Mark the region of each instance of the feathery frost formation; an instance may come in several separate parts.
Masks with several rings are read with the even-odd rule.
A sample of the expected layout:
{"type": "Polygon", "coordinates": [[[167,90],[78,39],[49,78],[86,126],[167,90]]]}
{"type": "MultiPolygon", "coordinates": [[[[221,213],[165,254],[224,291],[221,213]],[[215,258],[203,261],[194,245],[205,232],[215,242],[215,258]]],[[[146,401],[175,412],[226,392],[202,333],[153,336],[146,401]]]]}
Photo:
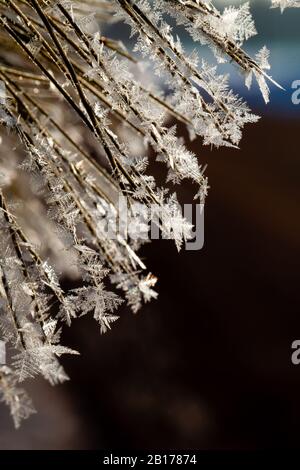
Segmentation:
{"type": "MultiPolygon", "coordinates": [[[[0,254],[0,340],[5,342],[9,367],[5,362],[5,351],[0,357],[0,398],[9,406],[15,425],[35,411],[20,383],[41,374],[52,385],[66,381],[68,377],[59,360],[62,355],[79,353],[59,343],[63,326],[83,315],[92,314],[104,334],[118,318],[116,311],[124,299],[135,313],[142,304],[156,298],[156,277],[148,271],[138,252],[144,237],[134,237],[136,229],[154,222],[164,237],[173,238],[178,249],[192,236],[192,225],[183,217],[176,193],[176,186],[188,178],[194,185],[195,200],[203,204],[209,188],[204,169],[177,133],[176,122],[186,126],[192,139],[199,135],[204,145],[238,147],[244,125],[258,121],[245,102],[230,89],[227,76],[218,74],[217,67],[201,60],[201,48],[188,55],[171,24],[177,23],[179,32],[184,27],[196,44],[212,48],[217,63],[233,60],[243,74],[247,88],[255,78],[265,101],[269,100],[269,83],[275,81],[267,74],[269,53],[265,46],[252,58],[245,51],[242,44],[256,33],[248,2],[236,8],[228,6],[220,13],[209,0],[103,0],[98,4],[92,1],[0,0],[1,49],[0,76],[0,112],[2,148],[0,164],[0,217],[1,231],[0,254]],[[130,53],[121,42],[102,35],[99,28],[102,23],[114,25],[118,20],[128,24],[136,43],[130,53]],[[165,187],[159,187],[148,168],[148,157],[161,162],[167,169],[165,187]],[[128,222],[112,236],[114,224],[121,219],[125,209],[128,222]],[[75,287],[66,290],[63,284],[64,278],[71,279],[75,287]],[[158,76],[163,89],[156,86],[151,70],[158,76]],[[143,221],[137,211],[137,203],[143,210],[143,221]],[[125,205],[120,209],[120,194],[125,205]],[[118,293],[110,290],[114,285],[118,293]]],[[[282,8],[297,1],[272,1],[282,8]]]]}
{"type": "Polygon", "coordinates": [[[287,8],[299,8],[300,6],[300,0],[271,0],[272,2],[272,8],[280,8],[281,12],[282,12],[287,8]]]}

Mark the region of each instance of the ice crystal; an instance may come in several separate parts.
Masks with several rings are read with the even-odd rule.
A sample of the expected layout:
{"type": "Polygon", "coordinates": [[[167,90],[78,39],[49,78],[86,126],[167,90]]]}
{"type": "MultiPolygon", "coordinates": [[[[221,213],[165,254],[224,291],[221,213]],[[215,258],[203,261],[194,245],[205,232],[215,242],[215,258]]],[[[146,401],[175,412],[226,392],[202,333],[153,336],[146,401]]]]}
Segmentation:
{"type": "Polygon", "coordinates": [[[275,8],[280,8],[281,12],[282,12],[287,8],[299,8],[300,6],[300,0],[271,0],[272,2],[272,7],[275,8]]]}
{"type": "MultiPolygon", "coordinates": [[[[179,251],[192,236],[192,224],[184,217],[176,194],[177,188],[187,180],[193,185],[195,200],[203,205],[209,188],[204,164],[190,149],[179,128],[185,125],[191,140],[199,136],[202,143],[210,148],[223,146],[238,148],[245,125],[258,121],[246,102],[229,87],[229,76],[218,73],[218,62],[232,61],[241,69],[248,89],[255,78],[267,103],[270,95],[269,83],[277,84],[265,71],[270,70],[268,49],[264,47],[252,58],[244,51],[244,42],[257,33],[248,2],[238,7],[227,6],[221,12],[208,0],[107,0],[97,2],[51,0],[10,0],[1,3],[0,27],[2,36],[0,75],[0,113],[2,156],[0,163],[0,397],[9,407],[16,427],[35,410],[29,398],[17,384],[40,374],[53,385],[69,379],[60,362],[61,355],[79,353],[61,344],[64,326],[85,315],[91,315],[100,326],[100,333],[106,333],[118,318],[116,311],[123,301],[136,313],[145,302],[158,298],[155,286],[158,278],[149,272],[137,249],[148,240],[149,224],[165,238],[171,238],[179,251]],[[129,24],[134,45],[131,51],[121,42],[102,35],[102,22],[117,30],[119,21],[129,24]],[[213,64],[203,61],[198,47],[188,54],[179,34],[183,26],[197,45],[206,45],[213,51],[216,60],[213,64]],[[166,167],[166,180],[161,188],[152,173],[151,160],[156,160],[166,167]],[[64,288],[64,278],[76,284],[71,288],[64,288]]],[[[272,0],[272,7],[299,6],[299,0],[272,0]]]]}

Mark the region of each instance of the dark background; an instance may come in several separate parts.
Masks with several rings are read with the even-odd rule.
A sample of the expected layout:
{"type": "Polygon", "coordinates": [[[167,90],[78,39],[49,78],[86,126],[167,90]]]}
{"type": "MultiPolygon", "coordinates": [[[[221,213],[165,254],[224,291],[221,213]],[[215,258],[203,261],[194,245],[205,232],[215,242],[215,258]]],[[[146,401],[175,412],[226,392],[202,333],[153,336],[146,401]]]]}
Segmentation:
{"type": "MultiPolygon", "coordinates": [[[[153,448],[252,449],[298,447],[300,438],[300,367],[291,363],[291,343],[300,337],[299,286],[300,232],[299,207],[300,197],[299,118],[300,106],[291,105],[291,81],[300,77],[294,74],[299,42],[295,45],[289,33],[275,50],[290,51],[290,57],[281,51],[283,64],[289,60],[292,69],[281,68],[281,78],[287,89],[285,93],[272,90],[274,99],[268,107],[262,105],[258,95],[252,95],[252,103],[263,117],[258,124],[247,126],[240,150],[212,150],[202,147],[199,140],[192,145],[203,163],[208,163],[207,173],[211,187],[205,210],[205,242],[203,250],[177,253],[174,245],[167,241],[156,241],[143,249],[150,271],[159,276],[159,298],[134,316],[125,308],[120,311],[121,317],[109,334],[100,336],[97,325],[89,318],[77,320],[64,334],[64,343],[81,351],[81,356],[65,360],[65,367],[72,379],[70,383],[53,388],[41,380],[28,386],[39,413],[23,424],[19,431],[14,430],[6,407],[0,407],[0,449],[65,449],[116,448],[149,449],[153,448]]],[[[282,20],[287,32],[292,16],[300,10],[293,10],[282,20]]],[[[278,30],[279,12],[270,12],[277,17],[270,24],[278,30]]],[[[184,195],[184,200],[192,200],[193,192],[189,187],[184,195]]]]}
{"type": "Polygon", "coordinates": [[[299,129],[298,122],[263,119],[258,125],[247,127],[241,151],[223,150],[215,151],[201,150],[209,159],[208,174],[211,188],[205,211],[205,245],[201,251],[177,253],[171,241],[156,241],[144,249],[150,271],[159,274],[159,298],[135,316],[126,309],[121,310],[121,317],[110,333],[100,336],[95,322],[87,318],[75,321],[71,329],[65,331],[65,343],[80,350],[82,355],[64,362],[72,379],[70,383],[54,388],[42,381],[32,387],[31,392],[39,413],[23,424],[21,430],[14,432],[7,410],[1,407],[0,448],[110,448],[122,446],[132,448],[253,448],[298,447],[300,411],[300,366],[291,364],[291,342],[300,338],[299,294],[299,270],[300,240],[299,203],[300,198],[299,177],[300,167],[298,143],[299,129]]]}

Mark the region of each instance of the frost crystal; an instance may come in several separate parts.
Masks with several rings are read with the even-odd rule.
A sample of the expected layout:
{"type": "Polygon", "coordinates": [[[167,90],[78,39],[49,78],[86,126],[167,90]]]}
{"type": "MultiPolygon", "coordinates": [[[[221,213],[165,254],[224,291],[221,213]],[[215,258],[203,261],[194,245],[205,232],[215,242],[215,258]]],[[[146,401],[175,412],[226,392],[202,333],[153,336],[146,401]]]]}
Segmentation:
{"type": "Polygon", "coordinates": [[[281,12],[282,12],[287,8],[299,8],[300,6],[300,0],[271,0],[272,2],[272,8],[280,8],[281,12]]]}
{"type": "MultiPolygon", "coordinates": [[[[245,126],[259,119],[229,85],[229,76],[218,73],[218,63],[232,61],[240,68],[248,88],[256,81],[266,103],[270,94],[269,85],[277,83],[265,72],[270,70],[268,49],[264,47],[252,58],[244,51],[244,43],[257,33],[248,2],[238,6],[227,5],[221,12],[208,0],[104,0],[100,2],[17,0],[1,3],[0,28],[4,43],[0,67],[0,115],[2,156],[0,166],[0,397],[9,407],[16,427],[35,410],[29,398],[18,384],[39,375],[54,385],[69,379],[60,362],[61,355],[79,353],[61,344],[62,330],[84,315],[91,315],[100,326],[100,333],[108,332],[119,316],[116,312],[123,301],[136,313],[145,303],[157,298],[157,277],[147,271],[146,263],[138,253],[139,247],[149,239],[149,224],[164,237],[173,240],[178,251],[192,236],[192,224],[183,216],[177,192],[187,179],[192,187],[195,200],[203,206],[209,189],[205,161],[208,149],[224,146],[234,149],[239,146],[245,126]],[[130,26],[133,46],[130,50],[120,41],[104,36],[101,31],[102,23],[118,30],[120,20],[130,26]],[[199,156],[190,151],[182,129],[184,125],[191,140],[199,137],[197,144],[206,146],[199,156]],[[184,27],[195,43],[194,51],[188,53],[180,36],[184,27]],[[199,46],[208,46],[214,54],[214,64],[202,60],[199,46]],[[153,165],[161,165],[160,185],[152,173],[153,165]]],[[[299,6],[299,0],[272,0],[272,7],[299,6]]]]}

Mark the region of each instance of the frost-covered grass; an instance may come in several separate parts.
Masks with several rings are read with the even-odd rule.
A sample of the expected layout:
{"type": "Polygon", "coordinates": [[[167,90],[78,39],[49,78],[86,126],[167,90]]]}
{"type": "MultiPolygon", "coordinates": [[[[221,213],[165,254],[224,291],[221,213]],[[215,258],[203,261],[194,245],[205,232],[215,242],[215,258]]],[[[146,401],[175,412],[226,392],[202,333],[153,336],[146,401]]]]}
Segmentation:
{"type": "MultiPolygon", "coordinates": [[[[204,170],[169,120],[185,123],[191,139],[200,136],[205,146],[238,148],[244,125],[258,121],[247,105],[228,85],[228,77],[218,73],[217,63],[234,62],[243,74],[247,88],[256,80],[266,103],[269,99],[269,83],[274,81],[269,74],[269,50],[264,46],[251,57],[243,50],[243,43],[257,33],[248,3],[236,7],[228,6],[221,12],[208,0],[156,0],[150,5],[146,1],[114,0],[94,1],[4,0],[0,2],[1,13],[0,116],[2,127],[2,154],[0,164],[0,209],[1,237],[0,254],[1,336],[9,350],[10,365],[3,364],[0,369],[0,389],[3,401],[9,406],[16,426],[34,411],[31,401],[19,383],[40,374],[53,385],[69,379],[59,362],[60,355],[79,353],[60,344],[61,327],[80,316],[92,313],[104,334],[117,319],[116,310],[124,299],[135,313],[144,303],[156,298],[156,277],[146,271],[146,265],[137,252],[142,241],[128,237],[125,229],[112,238],[106,229],[112,218],[121,216],[117,202],[120,194],[126,197],[130,225],[141,224],[134,209],[137,200],[145,207],[157,207],[157,224],[162,233],[173,238],[178,249],[191,235],[191,226],[182,214],[174,188],[186,180],[193,182],[196,200],[203,205],[209,185],[204,170]],[[130,25],[135,45],[129,52],[122,43],[104,36],[100,33],[101,22],[111,22],[115,29],[120,21],[130,25]],[[158,187],[148,167],[149,154],[168,168],[165,187],[158,187]],[[195,50],[188,54],[170,25],[175,21],[190,35],[195,44],[195,50]],[[212,51],[217,62],[212,66],[198,57],[197,44],[207,45],[212,51]],[[67,291],[62,284],[64,275],[71,276],[78,287],[67,291]],[[155,72],[159,77],[166,94],[149,80],[155,72]],[[107,290],[107,277],[119,292],[107,290]],[[145,67],[152,68],[146,81],[145,67]]],[[[297,1],[273,1],[274,7],[299,6],[297,1]]]]}

